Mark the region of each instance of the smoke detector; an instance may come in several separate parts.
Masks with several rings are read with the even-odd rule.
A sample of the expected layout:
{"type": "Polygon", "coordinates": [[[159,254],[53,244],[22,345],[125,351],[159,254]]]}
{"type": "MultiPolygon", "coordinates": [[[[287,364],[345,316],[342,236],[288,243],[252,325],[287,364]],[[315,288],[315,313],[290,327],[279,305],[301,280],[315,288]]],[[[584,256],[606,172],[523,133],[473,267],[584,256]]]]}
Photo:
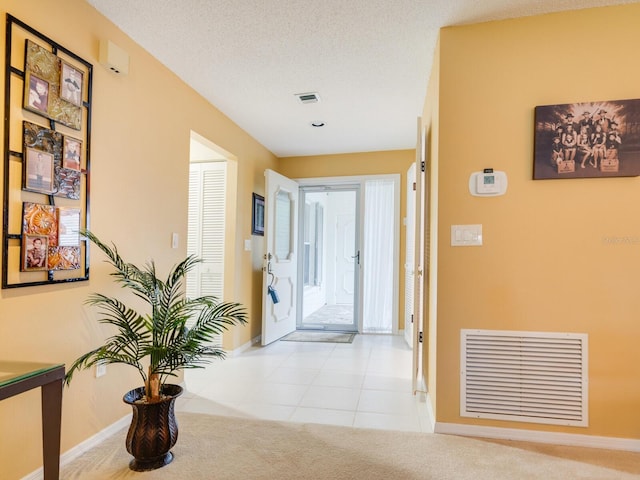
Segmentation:
{"type": "Polygon", "coordinates": [[[295,94],[295,95],[301,103],[306,104],[313,103],[317,103],[320,101],[320,97],[318,93],[316,92],[309,92],[305,93],[301,93],[295,94]]]}

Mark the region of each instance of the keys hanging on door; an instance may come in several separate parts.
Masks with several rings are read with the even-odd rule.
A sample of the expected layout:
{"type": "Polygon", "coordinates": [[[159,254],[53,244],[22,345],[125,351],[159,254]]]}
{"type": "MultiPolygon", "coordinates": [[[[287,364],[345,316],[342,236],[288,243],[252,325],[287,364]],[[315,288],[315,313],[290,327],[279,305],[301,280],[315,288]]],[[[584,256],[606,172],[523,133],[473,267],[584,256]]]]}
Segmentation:
{"type": "Polygon", "coordinates": [[[277,292],[273,286],[275,279],[275,275],[272,271],[271,266],[271,260],[272,256],[269,252],[265,257],[267,258],[267,273],[270,277],[270,281],[267,287],[267,293],[271,298],[272,302],[275,304],[279,303],[280,300],[277,292]]]}

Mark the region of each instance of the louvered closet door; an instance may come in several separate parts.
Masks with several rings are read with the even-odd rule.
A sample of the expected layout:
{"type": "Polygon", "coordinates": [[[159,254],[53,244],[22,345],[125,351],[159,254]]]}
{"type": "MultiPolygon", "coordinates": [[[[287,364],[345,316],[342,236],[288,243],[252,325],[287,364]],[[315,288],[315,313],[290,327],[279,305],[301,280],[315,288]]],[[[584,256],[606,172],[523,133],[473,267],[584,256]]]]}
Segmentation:
{"type": "Polygon", "coordinates": [[[226,162],[213,162],[209,163],[194,163],[190,167],[188,235],[187,248],[188,254],[194,254],[203,260],[189,275],[187,279],[187,297],[193,297],[204,295],[212,295],[222,300],[223,296],[225,220],[226,162]]]}

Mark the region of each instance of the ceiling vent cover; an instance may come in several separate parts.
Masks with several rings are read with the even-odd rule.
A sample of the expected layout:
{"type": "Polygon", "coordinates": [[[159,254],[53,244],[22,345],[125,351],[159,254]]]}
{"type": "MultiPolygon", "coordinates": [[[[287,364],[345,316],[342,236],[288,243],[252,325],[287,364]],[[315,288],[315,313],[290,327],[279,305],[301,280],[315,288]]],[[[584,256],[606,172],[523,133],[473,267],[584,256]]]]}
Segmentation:
{"type": "Polygon", "coordinates": [[[317,103],[320,101],[320,97],[318,93],[314,92],[310,92],[306,93],[299,93],[294,95],[299,99],[300,103],[306,104],[313,103],[317,103]]]}

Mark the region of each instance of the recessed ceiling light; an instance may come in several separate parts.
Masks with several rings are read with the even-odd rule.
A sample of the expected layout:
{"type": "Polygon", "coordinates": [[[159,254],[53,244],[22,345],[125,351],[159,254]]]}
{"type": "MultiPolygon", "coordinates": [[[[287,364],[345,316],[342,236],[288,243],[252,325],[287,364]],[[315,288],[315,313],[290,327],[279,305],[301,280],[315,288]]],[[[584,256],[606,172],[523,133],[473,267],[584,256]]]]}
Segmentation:
{"type": "Polygon", "coordinates": [[[315,122],[311,122],[311,126],[318,128],[325,126],[325,123],[321,121],[313,121],[315,122]]]}

